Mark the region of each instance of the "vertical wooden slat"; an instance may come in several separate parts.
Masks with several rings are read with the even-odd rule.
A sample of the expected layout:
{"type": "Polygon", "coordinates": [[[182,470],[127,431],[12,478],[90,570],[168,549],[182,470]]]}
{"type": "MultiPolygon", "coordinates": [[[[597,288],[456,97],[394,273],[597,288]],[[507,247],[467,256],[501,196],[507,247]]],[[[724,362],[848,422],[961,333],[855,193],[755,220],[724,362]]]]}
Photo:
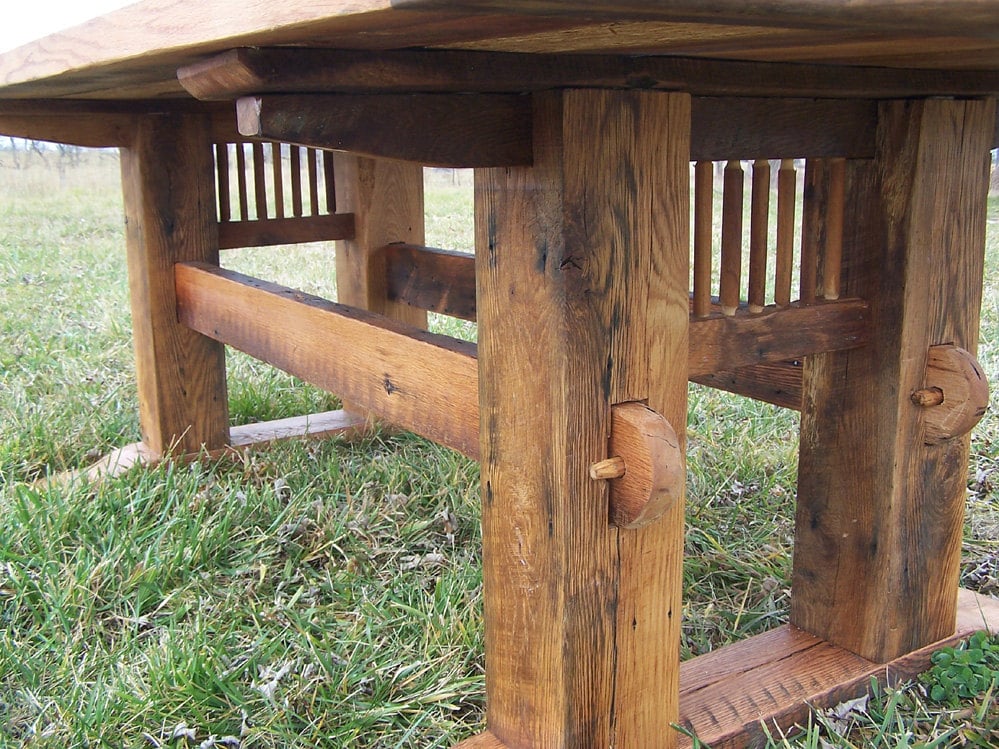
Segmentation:
{"type": "Polygon", "coordinates": [[[752,180],[748,298],[749,312],[760,313],[766,304],[767,248],[769,221],[770,167],[769,160],[757,159],[753,164],[752,180]]]}
{"type": "Polygon", "coordinates": [[[326,204],[326,213],[331,215],[336,213],[336,197],[334,161],[332,152],[324,150],[320,152],[322,158],[326,204]]]}
{"type": "Polygon", "coordinates": [[[726,315],[734,315],[738,307],[740,299],[742,256],[742,237],[744,174],[740,160],[732,160],[727,163],[724,174],[721,246],[720,302],[722,313],[726,315]]]}
{"type": "Polygon", "coordinates": [[[685,419],[689,253],[689,96],[654,92],[568,91],[535,96],[534,166],[476,172],[476,216],[486,648],[487,720],[491,734],[506,746],[675,746],[677,713],[682,527],[682,500],[658,522],[639,530],[618,531],[608,523],[607,488],[588,478],[588,463],[606,456],[610,406],[619,399],[642,398],[676,424],[685,419]]]}
{"type": "Polygon", "coordinates": [[[713,223],[713,192],[714,164],[710,161],[698,161],[695,166],[694,225],[693,298],[693,312],[696,317],[707,317],[711,310],[711,278],[713,223]]]}
{"type": "Polygon", "coordinates": [[[283,163],[282,144],[278,142],[271,143],[272,167],[274,190],[275,214],[278,219],[285,217],[284,194],[284,176],[283,163]]]}
{"type": "Polygon", "coordinates": [[[794,624],[878,663],[947,637],[954,629],[969,437],[956,438],[937,445],[923,444],[923,411],[910,401],[910,393],[923,386],[929,347],[949,341],[972,352],[976,349],[984,256],[985,210],[988,186],[988,153],[994,132],[995,100],[939,100],[885,102],[880,105],[876,153],[873,162],[850,162],[847,169],[843,251],[843,295],[867,298],[872,303],[872,340],[862,349],[810,357],[805,364],[791,617],[794,624]]]}
{"type": "Polygon", "coordinates": [[[255,210],[257,220],[263,220],[268,217],[267,203],[266,178],[264,155],[264,148],[262,142],[254,142],[252,146],[253,162],[254,188],[255,210]]]}
{"type": "Polygon", "coordinates": [[[199,261],[217,264],[219,256],[210,121],[206,116],[144,116],[138,124],[132,144],[120,152],[126,223],[126,242],[142,441],[154,453],[162,455],[172,450],[184,454],[222,447],[229,440],[224,347],[178,323],[173,265],[181,261],[199,261]]]}
{"type": "Polygon", "coordinates": [[[777,306],[787,307],[790,303],[793,267],[793,249],[795,229],[796,176],[793,159],[782,159],[778,174],[778,195],[774,301],[777,306]]]}
{"type": "Polygon", "coordinates": [[[245,152],[245,143],[235,143],[236,157],[237,185],[238,213],[241,221],[247,221],[249,217],[248,208],[248,197],[245,152]]]}
{"type": "Polygon", "coordinates": [[[317,162],[318,152],[312,148],[306,149],[307,169],[309,193],[311,211],[310,215],[315,216],[321,215],[319,204],[319,192],[317,162]]]}
{"type": "Polygon", "coordinates": [[[826,229],[823,278],[823,297],[828,300],[837,300],[840,295],[843,232],[846,160],[841,158],[834,158],[829,161],[826,218],[826,229]]]}
{"type": "Polygon", "coordinates": [[[303,214],[302,178],[301,161],[301,147],[293,144],[290,147],[290,169],[292,200],[292,215],[300,218],[303,214]]]}
{"type": "Polygon", "coordinates": [[[230,194],[228,144],[224,143],[215,144],[216,164],[216,170],[218,189],[219,221],[225,223],[231,221],[231,198],[230,194]]]}
{"type": "Polygon", "coordinates": [[[799,301],[804,305],[813,304],[817,297],[819,260],[824,243],[825,227],[825,159],[808,159],[806,162],[803,198],[801,244],[799,301]]]}

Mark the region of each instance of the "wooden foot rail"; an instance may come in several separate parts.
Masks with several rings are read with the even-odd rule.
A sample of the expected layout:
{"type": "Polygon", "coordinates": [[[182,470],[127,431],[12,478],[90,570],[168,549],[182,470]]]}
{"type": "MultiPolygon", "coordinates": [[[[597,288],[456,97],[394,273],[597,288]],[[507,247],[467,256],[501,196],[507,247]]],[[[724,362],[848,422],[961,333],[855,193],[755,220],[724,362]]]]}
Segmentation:
{"type": "MultiPolygon", "coordinates": [[[[232,346],[363,406],[390,422],[423,435],[472,457],[478,457],[478,381],[475,344],[435,335],[371,312],[340,305],[288,288],[201,263],[181,263],[175,268],[179,321],[213,339],[232,346]]],[[[766,314],[717,315],[691,321],[689,373],[694,378],[766,362],[775,362],[820,352],[854,348],[863,345],[868,335],[867,303],[859,300],[846,299],[808,307],[770,308],[766,314]]],[[[394,249],[409,261],[425,255],[412,246],[394,249]]],[[[445,255],[448,264],[460,266],[469,256],[445,255]]],[[[435,268],[442,255],[426,253],[435,268]]]]}
{"type": "Polygon", "coordinates": [[[180,322],[210,338],[221,341],[362,406],[387,420],[471,456],[478,454],[478,402],[478,379],[474,345],[423,331],[374,313],[342,305],[206,264],[180,264],[174,269],[180,322]]]}
{"type": "MultiPolygon", "coordinates": [[[[680,725],[710,749],[737,749],[764,744],[767,729],[774,735],[806,722],[810,711],[828,708],[868,692],[872,679],[883,685],[897,685],[920,674],[931,666],[931,655],[942,647],[952,645],[983,629],[999,634],[999,601],[964,590],[958,592],[957,626],[953,635],[890,662],[878,663],[856,655],[788,624],[683,662],[680,668],[680,725]]],[[[453,749],[507,749],[506,745],[487,730],[456,745],[453,749]]],[[[692,747],[694,742],[686,735],[678,738],[677,749],[692,747]]]]}

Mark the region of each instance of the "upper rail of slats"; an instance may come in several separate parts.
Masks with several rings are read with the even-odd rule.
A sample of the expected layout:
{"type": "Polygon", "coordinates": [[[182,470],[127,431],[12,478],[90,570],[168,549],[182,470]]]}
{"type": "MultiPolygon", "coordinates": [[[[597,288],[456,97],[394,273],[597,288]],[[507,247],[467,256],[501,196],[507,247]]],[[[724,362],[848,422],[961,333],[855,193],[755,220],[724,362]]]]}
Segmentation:
{"type": "Polygon", "coordinates": [[[216,143],[215,154],[220,244],[222,249],[350,238],[353,234],[353,217],[348,214],[337,214],[332,154],[325,151],[282,143],[257,142],[216,143]]]}

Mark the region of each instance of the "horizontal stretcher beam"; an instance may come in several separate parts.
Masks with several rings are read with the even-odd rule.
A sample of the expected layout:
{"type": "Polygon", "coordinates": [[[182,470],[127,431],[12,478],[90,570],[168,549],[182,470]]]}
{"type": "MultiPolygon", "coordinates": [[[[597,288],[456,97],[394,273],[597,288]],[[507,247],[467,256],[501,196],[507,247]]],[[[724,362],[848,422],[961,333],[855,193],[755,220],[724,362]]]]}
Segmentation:
{"type": "MultiPolygon", "coordinates": [[[[181,263],[174,266],[179,320],[189,327],[363,406],[382,418],[477,459],[479,444],[478,374],[475,344],[429,333],[370,312],[338,304],[282,286],[202,263],[181,263]]],[[[793,307],[764,314],[691,320],[690,375],[693,379],[704,374],[862,345],[867,335],[867,304],[857,300],[843,300],[810,307],[793,307]]]]}

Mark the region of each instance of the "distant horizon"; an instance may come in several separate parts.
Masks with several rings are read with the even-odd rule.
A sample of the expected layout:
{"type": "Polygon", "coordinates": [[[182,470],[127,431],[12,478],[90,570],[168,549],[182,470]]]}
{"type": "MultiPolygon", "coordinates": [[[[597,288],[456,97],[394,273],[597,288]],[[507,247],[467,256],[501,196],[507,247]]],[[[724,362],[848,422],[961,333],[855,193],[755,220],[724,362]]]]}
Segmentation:
{"type": "Polygon", "coordinates": [[[132,4],[138,0],[32,0],[32,3],[7,8],[0,29],[0,53],[14,49],[34,40],[72,27],[113,10],[132,4]]]}

